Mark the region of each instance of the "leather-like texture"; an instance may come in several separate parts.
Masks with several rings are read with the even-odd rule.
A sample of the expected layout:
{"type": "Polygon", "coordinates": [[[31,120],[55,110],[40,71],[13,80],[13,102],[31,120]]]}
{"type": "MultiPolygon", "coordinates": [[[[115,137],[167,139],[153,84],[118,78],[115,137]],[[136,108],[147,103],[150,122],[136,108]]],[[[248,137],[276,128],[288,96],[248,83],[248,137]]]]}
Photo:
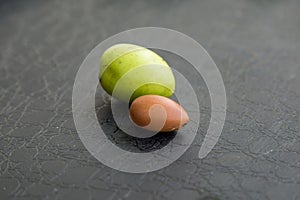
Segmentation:
{"type": "MultiPolygon", "coordinates": [[[[0,2],[0,166],[0,199],[206,199],[300,199],[300,19],[300,2],[295,0],[279,1],[236,0],[220,1],[181,1],[177,0],[163,1],[92,1],[65,1],[5,0],[0,2]],[[201,125],[193,144],[181,158],[169,166],[161,170],[145,174],[129,174],[116,171],[105,166],[98,161],[85,149],[78,136],[73,122],[71,105],[72,89],[76,73],[82,61],[95,45],[112,35],[131,28],[144,26],[156,26],[174,29],[187,34],[202,44],[210,54],[218,66],[225,84],[228,103],[227,117],[221,137],[212,152],[203,160],[198,159],[198,153],[209,123],[210,111],[209,94],[203,81],[184,64],[181,68],[182,73],[188,77],[200,100],[201,125]]],[[[102,109],[99,121],[115,144],[133,151],[151,151],[167,144],[174,136],[141,142],[114,134],[117,130],[109,115],[109,105],[96,105],[96,110],[102,109]]],[[[175,56],[165,53],[170,66],[183,62],[175,56]]]]}

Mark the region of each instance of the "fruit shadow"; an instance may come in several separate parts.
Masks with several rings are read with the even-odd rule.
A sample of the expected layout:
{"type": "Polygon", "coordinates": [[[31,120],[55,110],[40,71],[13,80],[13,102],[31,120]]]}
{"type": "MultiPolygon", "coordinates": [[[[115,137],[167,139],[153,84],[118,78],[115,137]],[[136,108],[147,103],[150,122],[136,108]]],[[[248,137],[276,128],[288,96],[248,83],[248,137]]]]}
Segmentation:
{"type": "Polygon", "coordinates": [[[151,137],[147,138],[138,138],[127,134],[120,129],[117,125],[113,117],[111,106],[111,97],[103,91],[99,85],[95,97],[95,109],[98,121],[103,131],[109,140],[114,144],[120,148],[127,151],[138,153],[152,152],[162,148],[169,144],[177,134],[177,131],[167,132],[160,132],[151,137]]]}

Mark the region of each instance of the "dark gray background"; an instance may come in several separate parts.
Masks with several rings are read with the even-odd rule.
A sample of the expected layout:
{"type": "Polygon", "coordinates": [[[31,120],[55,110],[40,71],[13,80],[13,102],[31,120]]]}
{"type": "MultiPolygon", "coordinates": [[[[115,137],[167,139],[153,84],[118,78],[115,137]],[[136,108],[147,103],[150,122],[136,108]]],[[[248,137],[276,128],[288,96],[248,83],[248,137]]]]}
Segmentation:
{"type": "Polygon", "coordinates": [[[258,0],[196,1],[135,1],[73,1],[1,0],[0,5],[0,174],[0,199],[14,198],[21,199],[164,199],[300,199],[300,61],[300,1],[258,0]],[[203,102],[201,124],[199,133],[190,149],[178,160],[170,166],[159,171],[146,174],[128,174],[116,171],[104,166],[90,155],[80,141],[73,123],[71,105],[72,87],[76,73],[82,61],[91,49],[100,42],[110,36],[124,30],[145,26],[159,26],[178,30],[194,38],[205,47],[217,64],[224,79],[228,100],[228,109],[226,122],[221,138],[211,153],[203,161],[196,158],[209,121],[209,99],[204,97],[208,95],[204,85],[194,83],[194,87],[203,90],[203,102]]]}

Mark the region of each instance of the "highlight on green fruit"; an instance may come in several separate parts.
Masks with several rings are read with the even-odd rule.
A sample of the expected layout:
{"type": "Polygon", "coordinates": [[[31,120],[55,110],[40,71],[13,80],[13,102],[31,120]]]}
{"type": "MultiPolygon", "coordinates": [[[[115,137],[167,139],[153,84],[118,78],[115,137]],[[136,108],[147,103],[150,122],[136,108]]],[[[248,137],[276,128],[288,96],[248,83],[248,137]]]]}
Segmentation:
{"type": "Polygon", "coordinates": [[[151,94],[169,97],[172,95],[175,89],[175,79],[171,69],[167,63],[156,53],[146,48],[131,44],[116,44],[105,51],[102,56],[100,62],[100,69],[99,76],[100,84],[107,93],[121,100],[127,101],[129,99],[125,96],[131,95],[130,100],[131,101],[140,96],[151,94]],[[122,76],[122,85],[118,84],[119,89],[114,92],[115,87],[122,76]],[[143,82],[143,84],[133,91],[133,85],[136,85],[143,82]],[[137,71],[138,73],[131,73],[137,71]],[[146,79],[148,83],[145,83],[146,79]]]}

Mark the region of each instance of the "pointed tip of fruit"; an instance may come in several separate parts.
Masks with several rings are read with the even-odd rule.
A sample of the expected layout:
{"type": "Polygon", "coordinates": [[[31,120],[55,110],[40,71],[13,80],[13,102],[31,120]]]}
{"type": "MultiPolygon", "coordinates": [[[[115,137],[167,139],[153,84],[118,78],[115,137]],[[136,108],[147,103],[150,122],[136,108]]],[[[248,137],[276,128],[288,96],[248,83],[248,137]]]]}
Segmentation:
{"type": "Polygon", "coordinates": [[[182,108],[181,124],[181,127],[188,123],[189,121],[189,117],[186,111],[182,108]]]}

